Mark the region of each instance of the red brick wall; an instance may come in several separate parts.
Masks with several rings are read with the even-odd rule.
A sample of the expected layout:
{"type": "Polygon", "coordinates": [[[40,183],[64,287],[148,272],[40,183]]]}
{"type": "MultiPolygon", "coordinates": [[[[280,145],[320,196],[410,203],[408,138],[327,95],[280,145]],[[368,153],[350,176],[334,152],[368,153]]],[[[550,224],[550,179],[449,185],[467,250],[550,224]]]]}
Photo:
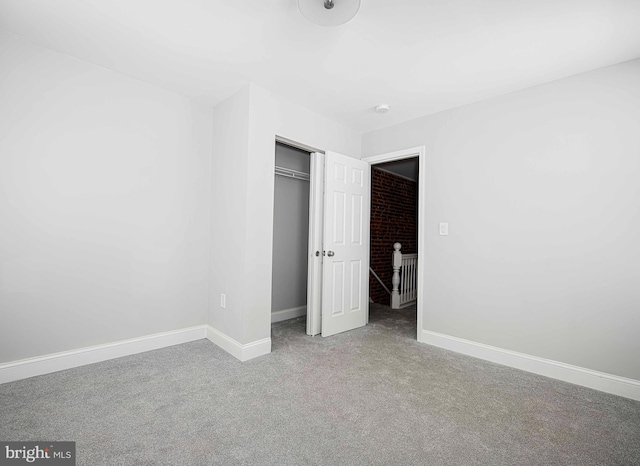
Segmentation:
{"type": "MultiPolygon", "coordinates": [[[[384,171],[372,167],[371,174],[372,179],[371,218],[371,267],[387,286],[391,290],[392,269],[391,260],[394,242],[402,243],[402,252],[408,254],[417,252],[417,183],[384,171]]],[[[370,297],[377,303],[389,305],[389,296],[377,280],[370,273],[370,297]]]]}

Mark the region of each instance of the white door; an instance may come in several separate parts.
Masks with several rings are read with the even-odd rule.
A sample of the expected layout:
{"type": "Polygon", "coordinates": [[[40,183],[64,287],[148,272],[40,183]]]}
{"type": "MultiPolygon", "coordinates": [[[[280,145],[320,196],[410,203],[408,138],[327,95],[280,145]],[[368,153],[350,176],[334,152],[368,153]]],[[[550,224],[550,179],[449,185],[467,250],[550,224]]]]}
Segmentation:
{"type": "Polygon", "coordinates": [[[370,186],[370,165],[366,162],[332,152],[327,152],[325,158],[324,176],[325,180],[324,202],[322,298],[322,336],[328,336],[366,325],[368,318],[370,186]]]}

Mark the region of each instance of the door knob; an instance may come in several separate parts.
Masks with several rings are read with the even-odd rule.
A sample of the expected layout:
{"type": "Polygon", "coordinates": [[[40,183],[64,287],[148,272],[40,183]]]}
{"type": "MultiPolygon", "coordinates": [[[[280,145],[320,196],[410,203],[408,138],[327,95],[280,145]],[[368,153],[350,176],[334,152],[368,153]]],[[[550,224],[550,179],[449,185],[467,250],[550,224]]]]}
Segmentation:
{"type": "Polygon", "coordinates": [[[334,252],[332,251],[328,251],[327,254],[329,257],[333,257],[334,256],[334,252]]]}

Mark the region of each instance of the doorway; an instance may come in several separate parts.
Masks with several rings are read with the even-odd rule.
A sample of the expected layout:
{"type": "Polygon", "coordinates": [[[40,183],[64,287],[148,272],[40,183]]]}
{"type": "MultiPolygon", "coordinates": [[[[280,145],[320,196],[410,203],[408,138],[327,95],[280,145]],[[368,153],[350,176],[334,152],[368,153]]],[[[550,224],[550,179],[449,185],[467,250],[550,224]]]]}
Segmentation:
{"type": "MultiPolygon", "coordinates": [[[[405,164],[400,164],[396,166],[401,174],[410,178],[415,177],[409,172],[403,171],[410,168],[410,164],[415,164],[417,187],[417,241],[415,247],[415,251],[417,254],[417,284],[416,319],[417,323],[416,328],[416,338],[419,342],[420,340],[424,310],[422,304],[424,293],[424,281],[425,259],[424,254],[420,251],[424,251],[425,233],[425,225],[424,212],[426,188],[425,152],[425,146],[420,146],[363,158],[362,160],[371,164],[372,168],[379,167],[383,167],[390,162],[397,162],[413,160],[412,162],[405,164]]],[[[391,256],[391,250],[388,255],[391,256]]]]}
{"type": "Polygon", "coordinates": [[[370,241],[371,245],[370,264],[370,302],[382,305],[390,305],[393,274],[392,254],[396,243],[400,246],[399,251],[403,256],[401,273],[402,279],[399,287],[398,302],[403,308],[413,304],[416,298],[414,291],[417,275],[413,272],[418,240],[417,224],[418,214],[418,182],[419,166],[418,159],[416,157],[373,165],[371,169],[371,204],[370,241]]]}

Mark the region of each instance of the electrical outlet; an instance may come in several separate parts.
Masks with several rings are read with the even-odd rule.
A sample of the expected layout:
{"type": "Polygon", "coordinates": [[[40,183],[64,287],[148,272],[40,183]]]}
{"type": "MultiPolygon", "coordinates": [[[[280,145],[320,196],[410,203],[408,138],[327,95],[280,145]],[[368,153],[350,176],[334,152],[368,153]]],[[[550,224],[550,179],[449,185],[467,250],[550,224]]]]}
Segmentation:
{"type": "Polygon", "coordinates": [[[225,307],[226,309],[226,296],[225,294],[221,294],[220,297],[220,307],[224,309],[225,307]]]}

